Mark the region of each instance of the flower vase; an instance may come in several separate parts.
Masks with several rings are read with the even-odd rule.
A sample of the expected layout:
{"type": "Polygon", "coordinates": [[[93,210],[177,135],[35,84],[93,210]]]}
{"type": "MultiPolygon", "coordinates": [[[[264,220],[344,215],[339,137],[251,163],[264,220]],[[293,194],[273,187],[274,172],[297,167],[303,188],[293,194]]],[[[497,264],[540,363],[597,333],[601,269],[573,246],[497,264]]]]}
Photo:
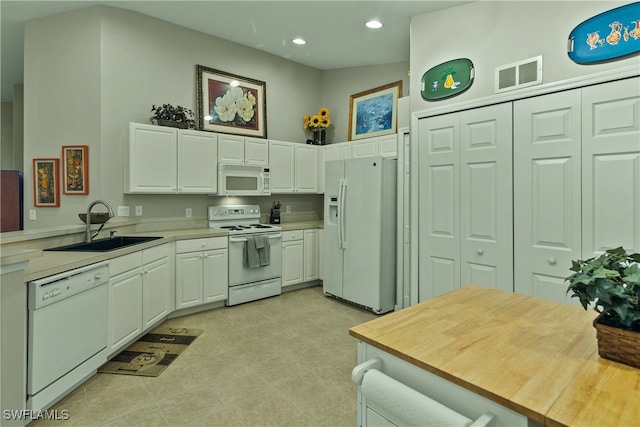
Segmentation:
{"type": "Polygon", "coordinates": [[[314,145],[325,145],[326,143],[326,130],[324,129],[317,129],[313,131],[313,140],[314,145]]]}

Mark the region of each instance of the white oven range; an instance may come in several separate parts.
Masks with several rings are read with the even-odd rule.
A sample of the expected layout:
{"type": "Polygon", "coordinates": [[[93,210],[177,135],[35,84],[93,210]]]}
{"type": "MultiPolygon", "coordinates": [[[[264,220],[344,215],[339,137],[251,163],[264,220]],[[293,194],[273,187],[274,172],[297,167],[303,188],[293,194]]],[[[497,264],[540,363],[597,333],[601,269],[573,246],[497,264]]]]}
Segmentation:
{"type": "Polygon", "coordinates": [[[229,284],[227,306],[231,306],[281,294],[282,258],[282,238],[281,227],[273,225],[260,223],[261,214],[259,205],[231,205],[227,206],[209,206],[208,211],[208,222],[210,228],[218,229],[229,233],[229,253],[228,260],[229,284]]]}

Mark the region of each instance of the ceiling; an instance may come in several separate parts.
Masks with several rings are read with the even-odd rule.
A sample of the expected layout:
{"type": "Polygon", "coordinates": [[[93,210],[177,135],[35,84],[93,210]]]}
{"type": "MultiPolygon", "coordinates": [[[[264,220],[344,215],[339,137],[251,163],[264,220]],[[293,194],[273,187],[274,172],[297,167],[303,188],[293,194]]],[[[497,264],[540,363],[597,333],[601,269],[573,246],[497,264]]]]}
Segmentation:
{"type": "Polygon", "coordinates": [[[293,1],[247,0],[225,1],[218,0],[198,1],[86,1],[82,0],[62,1],[0,0],[2,101],[10,101],[13,97],[13,84],[22,83],[23,67],[24,21],[100,4],[127,9],[257,49],[306,65],[323,70],[409,61],[409,29],[411,16],[460,5],[470,1],[404,1],[398,0],[374,1],[303,0],[293,1]],[[374,17],[385,24],[380,30],[372,30],[365,27],[364,22],[374,17]],[[303,37],[308,43],[300,47],[291,42],[296,37],[303,37]]]}

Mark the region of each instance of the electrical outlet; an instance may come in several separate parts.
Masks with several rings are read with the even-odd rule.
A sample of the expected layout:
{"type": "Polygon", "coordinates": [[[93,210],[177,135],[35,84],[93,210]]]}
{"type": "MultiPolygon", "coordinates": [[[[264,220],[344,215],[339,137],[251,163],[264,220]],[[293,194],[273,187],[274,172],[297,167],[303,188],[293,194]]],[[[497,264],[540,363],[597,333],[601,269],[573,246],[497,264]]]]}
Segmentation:
{"type": "Polygon", "coordinates": [[[129,216],[129,207],[127,206],[118,206],[118,216],[129,216]]]}
{"type": "Polygon", "coordinates": [[[186,208],[186,216],[187,218],[191,218],[192,216],[192,208],[186,208]]]}
{"type": "Polygon", "coordinates": [[[291,208],[290,205],[286,205],[286,208],[285,206],[286,213],[290,213],[291,212],[291,208]]]}
{"type": "Polygon", "coordinates": [[[138,216],[142,216],[142,206],[135,206],[135,215],[138,216]]]}
{"type": "Polygon", "coordinates": [[[34,209],[30,209],[29,212],[29,219],[32,220],[36,220],[36,210],[34,209]]]}

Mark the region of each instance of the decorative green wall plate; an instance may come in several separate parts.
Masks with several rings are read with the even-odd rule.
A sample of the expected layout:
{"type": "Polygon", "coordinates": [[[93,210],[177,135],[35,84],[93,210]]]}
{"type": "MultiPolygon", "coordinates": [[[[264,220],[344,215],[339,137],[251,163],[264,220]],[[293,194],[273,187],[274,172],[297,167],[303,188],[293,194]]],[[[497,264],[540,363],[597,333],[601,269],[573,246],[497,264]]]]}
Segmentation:
{"type": "Polygon", "coordinates": [[[466,58],[461,58],[445,62],[434,67],[425,72],[421,79],[422,83],[421,95],[424,100],[433,101],[455,96],[467,90],[472,84],[474,77],[474,67],[472,62],[466,58]]]}

